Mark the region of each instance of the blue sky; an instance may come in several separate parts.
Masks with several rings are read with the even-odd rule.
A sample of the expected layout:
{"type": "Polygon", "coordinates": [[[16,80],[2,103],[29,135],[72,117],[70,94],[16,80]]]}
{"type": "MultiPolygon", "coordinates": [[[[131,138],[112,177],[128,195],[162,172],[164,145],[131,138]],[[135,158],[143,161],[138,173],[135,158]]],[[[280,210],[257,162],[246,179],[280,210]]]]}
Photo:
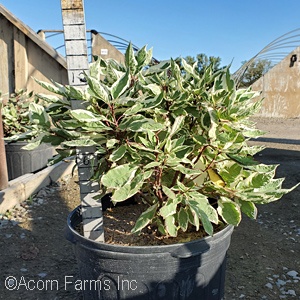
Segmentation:
{"type": "MultiPolygon", "coordinates": [[[[300,0],[277,1],[271,0],[192,0],[188,1],[174,0],[155,0],[151,1],[139,0],[84,0],[87,29],[94,29],[98,31],[110,33],[131,41],[136,45],[141,47],[147,44],[149,48],[153,47],[155,58],[161,60],[180,56],[184,57],[188,55],[195,56],[199,53],[222,57],[221,65],[229,65],[233,59],[232,72],[241,66],[241,62],[249,59],[259,52],[266,45],[281,35],[300,27],[300,0]]],[[[60,0],[2,0],[1,3],[17,17],[35,31],[42,29],[62,29],[60,0]]]]}

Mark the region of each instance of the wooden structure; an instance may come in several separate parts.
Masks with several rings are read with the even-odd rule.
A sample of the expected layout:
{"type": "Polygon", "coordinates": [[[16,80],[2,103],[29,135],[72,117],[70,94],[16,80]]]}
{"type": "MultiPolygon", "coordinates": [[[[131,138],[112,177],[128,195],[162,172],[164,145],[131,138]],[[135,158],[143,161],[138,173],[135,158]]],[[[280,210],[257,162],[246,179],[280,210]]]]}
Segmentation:
{"type": "Polygon", "coordinates": [[[29,27],[16,17],[0,4],[0,66],[0,89],[3,95],[8,95],[18,90],[26,88],[28,92],[33,91],[36,93],[46,91],[34,81],[32,77],[36,78],[40,80],[49,82],[51,77],[51,79],[62,84],[66,84],[68,79],[67,76],[67,67],[65,58],[56,51],[29,27]]]}
{"type": "MultiPolygon", "coordinates": [[[[5,99],[6,97],[17,90],[24,89],[37,93],[46,91],[32,79],[33,77],[39,80],[49,82],[51,79],[59,83],[64,84],[68,84],[68,76],[74,76],[74,82],[72,77],[70,83],[76,85],[86,85],[79,80],[83,68],[78,69],[78,75],[76,69],[70,69],[68,74],[66,59],[51,47],[45,40],[45,34],[42,30],[37,34],[30,28],[0,4],[0,24],[1,28],[0,35],[0,90],[5,99]]],[[[124,61],[124,55],[119,51],[95,30],[88,30],[92,35],[92,55],[96,55],[105,58],[114,58],[119,62],[124,61]]],[[[4,189],[8,185],[7,178],[5,151],[4,142],[2,146],[2,143],[3,132],[0,132],[0,190],[4,189]]],[[[82,38],[86,35],[82,30],[81,35],[69,36],[69,40],[67,40],[69,56],[69,65],[75,66],[80,63],[77,56],[72,54],[72,47],[78,47],[78,38],[82,38]]],[[[72,16],[70,23],[75,26],[78,18],[72,16]]],[[[84,187],[83,191],[91,190],[87,187],[84,187]]],[[[77,1],[69,1],[75,5],[77,1]]],[[[85,48],[81,49],[86,54],[85,48]]],[[[87,72],[89,67],[86,67],[87,72]]]]}
{"type": "MultiPolygon", "coordinates": [[[[12,93],[18,90],[26,88],[28,91],[43,92],[45,90],[35,82],[32,77],[38,78],[43,81],[49,81],[50,78],[63,84],[67,84],[67,72],[65,59],[49,45],[42,40],[35,32],[18,19],[0,4],[0,85],[0,91],[4,100],[12,93]]],[[[5,150],[3,139],[3,129],[1,117],[0,118],[0,190],[5,189],[8,185],[8,179],[5,150]]]]}
{"type": "Polygon", "coordinates": [[[3,137],[3,128],[1,110],[1,104],[0,107],[0,191],[8,187],[8,176],[6,158],[5,151],[5,147],[3,137]]]}
{"type": "MultiPolygon", "coordinates": [[[[89,70],[87,52],[86,32],[84,12],[83,0],[61,0],[62,15],[63,21],[65,43],[68,72],[69,85],[79,88],[85,88],[86,83],[83,77],[83,72],[88,73],[89,70]]],[[[97,201],[93,198],[99,189],[99,183],[90,181],[92,163],[96,163],[96,158],[94,158],[95,149],[92,147],[83,147],[81,148],[77,148],[77,158],[81,200],[83,225],[84,236],[90,239],[100,241],[104,241],[104,237],[102,211],[101,201],[97,201]]],[[[78,101],[72,99],[72,109],[80,108],[83,104],[78,101]]]]}

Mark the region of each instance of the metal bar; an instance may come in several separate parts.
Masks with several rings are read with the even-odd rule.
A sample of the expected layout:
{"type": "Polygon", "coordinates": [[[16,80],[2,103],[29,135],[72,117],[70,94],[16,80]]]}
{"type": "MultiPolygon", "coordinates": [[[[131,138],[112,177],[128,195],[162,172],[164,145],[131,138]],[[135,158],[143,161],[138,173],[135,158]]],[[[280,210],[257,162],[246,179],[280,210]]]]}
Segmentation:
{"type": "MultiPolygon", "coordinates": [[[[110,42],[113,46],[119,50],[123,50],[127,49],[128,44],[129,46],[130,41],[127,40],[120,37],[116,35],[111,34],[104,32],[100,32],[96,30],[92,29],[90,30],[86,30],[86,33],[90,33],[102,35],[115,38],[118,40],[108,39],[106,38],[107,41],[110,42]]],[[[50,38],[58,34],[63,33],[63,30],[51,29],[42,29],[37,32],[40,32],[49,33],[53,32],[56,34],[51,35],[47,35],[46,38],[50,38]]],[[[137,52],[140,48],[137,46],[133,44],[132,45],[133,49],[137,52]]],[[[156,63],[160,63],[158,62],[160,61],[155,58],[153,58],[153,62],[156,63]]],[[[61,48],[65,46],[63,45],[56,47],[55,50],[56,50],[61,48]]]]}

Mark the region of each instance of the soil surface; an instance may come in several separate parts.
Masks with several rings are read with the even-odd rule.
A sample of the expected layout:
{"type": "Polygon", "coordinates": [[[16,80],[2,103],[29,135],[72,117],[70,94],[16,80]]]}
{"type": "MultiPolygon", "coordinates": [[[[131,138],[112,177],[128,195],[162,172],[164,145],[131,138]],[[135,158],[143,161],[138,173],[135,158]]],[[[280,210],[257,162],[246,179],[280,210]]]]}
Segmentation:
{"type": "MultiPolygon", "coordinates": [[[[65,237],[64,232],[68,213],[79,205],[79,193],[76,179],[70,176],[45,188],[24,203],[0,217],[0,299],[50,299],[63,299],[78,300],[82,299],[81,292],[76,290],[75,285],[67,282],[75,282],[79,277],[72,245],[65,237]]],[[[225,300],[246,299],[300,299],[300,220],[299,216],[300,204],[300,186],[298,188],[278,201],[267,205],[260,206],[257,220],[251,220],[244,217],[239,227],[234,230],[230,247],[228,251],[225,296],[225,300]]],[[[256,120],[258,128],[268,132],[264,137],[250,143],[262,144],[268,146],[257,158],[265,164],[280,164],[277,170],[277,177],[285,177],[284,186],[288,188],[294,185],[300,181],[300,119],[276,119],[262,118],[256,120]]]]}
{"type": "MultiPolygon", "coordinates": [[[[137,222],[138,218],[149,206],[133,199],[130,199],[123,202],[121,206],[112,206],[112,208],[108,208],[104,211],[103,216],[104,230],[105,242],[109,244],[128,246],[147,246],[151,245],[155,246],[160,245],[165,245],[188,242],[194,240],[203,238],[207,235],[203,227],[201,225],[198,231],[195,231],[195,227],[189,226],[185,232],[179,231],[176,237],[163,236],[158,230],[157,226],[153,225],[148,225],[138,234],[131,233],[131,230],[137,222]]],[[[213,225],[215,234],[216,233],[224,228],[224,224],[217,225],[213,225]]],[[[82,235],[82,228],[78,230],[82,235]]]]}

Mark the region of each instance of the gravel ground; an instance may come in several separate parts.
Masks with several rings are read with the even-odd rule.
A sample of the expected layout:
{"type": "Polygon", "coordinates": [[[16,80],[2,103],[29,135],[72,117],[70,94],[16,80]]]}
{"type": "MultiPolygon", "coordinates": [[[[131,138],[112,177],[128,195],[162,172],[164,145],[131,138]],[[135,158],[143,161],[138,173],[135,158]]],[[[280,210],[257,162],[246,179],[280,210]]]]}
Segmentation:
{"type": "MultiPolygon", "coordinates": [[[[74,285],[65,285],[66,275],[68,281],[75,281],[78,277],[78,272],[72,246],[64,237],[64,231],[67,214],[79,204],[79,190],[74,178],[67,177],[62,180],[43,189],[39,193],[0,217],[0,299],[52,299],[81,299],[80,291],[75,290],[74,285]],[[17,280],[19,286],[13,286],[17,280]]],[[[234,230],[231,244],[228,253],[225,300],[246,299],[300,299],[300,221],[299,217],[300,199],[300,187],[278,201],[268,205],[260,206],[257,220],[251,220],[244,218],[240,226],[234,230]]],[[[285,186],[290,187],[300,181],[300,119],[292,119],[286,120],[265,118],[256,120],[259,128],[268,132],[264,138],[252,143],[264,144],[269,147],[258,156],[263,163],[281,164],[277,173],[278,177],[286,177],[285,186]]]]}

